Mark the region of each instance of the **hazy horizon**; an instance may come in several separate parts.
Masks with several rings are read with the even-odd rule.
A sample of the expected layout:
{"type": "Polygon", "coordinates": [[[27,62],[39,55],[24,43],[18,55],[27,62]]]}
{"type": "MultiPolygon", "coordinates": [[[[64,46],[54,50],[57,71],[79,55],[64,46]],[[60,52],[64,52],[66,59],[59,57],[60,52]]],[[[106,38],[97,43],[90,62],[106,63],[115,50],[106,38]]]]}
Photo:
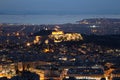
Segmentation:
{"type": "Polygon", "coordinates": [[[120,15],[60,15],[56,14],[58,15],[0,15],[0,23],[12,23],[27,24],[59,24],[72,23],[76,23],[76,21],[79,21],[83,19],[94,18],[120,18],[120,15]]]}
{"type": "Polygon", "coordinates": [[[78,15],[83,14],[93,14],[97,15],[95,14],[104,15],[104,14],[111,15],[119,15],[120,13],[120,4],[119,6],[120,0],[91,0],[93,1],[87,0],[31,0],[27,1],[23,0],[1,0],[0,3],[0,14],[24,14],[22,15],[27,14],[55,14],[62,15],[60,14],[65,15],[66,14],[70,15],[74,14],[78,15]]]}

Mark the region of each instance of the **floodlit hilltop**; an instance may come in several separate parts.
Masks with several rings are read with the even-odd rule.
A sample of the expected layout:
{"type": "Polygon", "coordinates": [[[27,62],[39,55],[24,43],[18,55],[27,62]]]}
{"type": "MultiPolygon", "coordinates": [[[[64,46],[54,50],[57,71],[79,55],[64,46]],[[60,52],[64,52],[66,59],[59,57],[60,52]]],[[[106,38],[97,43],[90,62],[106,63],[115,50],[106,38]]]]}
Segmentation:
{"type": "Polygon", "coordinates": [[[53,30],[47,30],[49,29],[42,30],[36,33],[35,34],[36,38],[35,36],[34,44],[35,43],[39,42],[40,38],[43,38],[45,41],[45,38],[56,43],[57,42],[71,41],[79,41],[83,40],[83,36],[82,38],[81,34],[77,33],[69,32],[65,32],[56,28],[53,30]]]}

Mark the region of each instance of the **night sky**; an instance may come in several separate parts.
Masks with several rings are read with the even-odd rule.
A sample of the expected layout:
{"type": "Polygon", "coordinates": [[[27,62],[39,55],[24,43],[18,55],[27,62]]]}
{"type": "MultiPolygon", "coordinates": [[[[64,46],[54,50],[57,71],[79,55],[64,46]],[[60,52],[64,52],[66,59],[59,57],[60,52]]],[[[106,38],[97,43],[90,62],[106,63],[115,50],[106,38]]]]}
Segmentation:
{"type": "Polygon", "coordinates": [[[43,14],[41,13],[46,14],[120,14],[120,0],[0,0],[0,14],[22,14],[24,13],[28,14],[32,13],[35,14],[33,13],[43,14]]]}

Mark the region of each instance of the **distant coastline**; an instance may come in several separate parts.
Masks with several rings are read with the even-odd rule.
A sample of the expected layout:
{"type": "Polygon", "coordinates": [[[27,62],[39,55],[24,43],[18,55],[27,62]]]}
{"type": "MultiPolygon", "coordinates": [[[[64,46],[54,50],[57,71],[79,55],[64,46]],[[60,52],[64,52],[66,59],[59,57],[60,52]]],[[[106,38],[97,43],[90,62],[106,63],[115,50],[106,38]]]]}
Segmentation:
{"type": "Polygon", "coordinates": [[[75,24],[77,20],[78,21],[79,21],[83,19],[94,18],[120,18],[120,15],[57,15],[59,14],[51,15],[53,14],[49,15],[34,15],[36,14],[32,15],[33,14],[29,15],[31,14],[27,15],[12,15],[8,14],[10,15],[4,14],[0,14],[0,23],[11,23],[26,24],[62,24],[71,23],[75,24]]]}

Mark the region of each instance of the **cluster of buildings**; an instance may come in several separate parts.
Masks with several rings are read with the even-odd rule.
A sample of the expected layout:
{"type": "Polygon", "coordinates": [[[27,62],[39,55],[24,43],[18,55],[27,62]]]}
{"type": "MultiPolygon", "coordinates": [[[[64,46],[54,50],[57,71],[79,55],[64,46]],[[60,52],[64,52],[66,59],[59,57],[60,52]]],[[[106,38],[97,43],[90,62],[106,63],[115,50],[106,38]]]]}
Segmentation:
{"type": "MultiPolygon", "coordinates": [[[[115,80],[120,79],[120,70],[119,66],[120,56],[120,49],[118,48],[112,48],[107,46],[103,46],[93,43],[84,42],[84,39],[82,35],[78,33],[69,32],[65,32],[56,28],[54,30],[50,30],[46,28],[45,30],[42,30],[37,33],[33,33],[28,36],[25,36],[25,38],[21,38],[19,33],[16,34],[17,39],[18,40],[21,41],[15,44],[7,43],[9,44],[3,44],[6,46],[2,47],[3,43],[0,44],[0,77],[7,77],[8,79],[12,79],[12,77],[16,76],[20,77],[23,71],[29,71],[38,75],[39,75],[39,80],[46,80],[50,79],[57,80],[103,80],[115,80]]],[[[16,40],[16,39],[12,39],[15,40],[16,40]]]]}
{"type": "MultiPolygon", "coordinates": [[[[47,52],[42,53],[38,53],[35,56],[36,59],[38,55],[39,58],[41,58],[37,60],[33,58],[35,60],[30,61],[30,58],[32,58],[28,55],[34,56],[35,53],[30,53],[29,55],[25,53],[16,53],[17,54],[24,55],[20,57],[24,57],[29,60],[27,61],[16,61],[16,59],[12,59],[13,55],[15,55],[15,53],[12,53],[12,55],[10,56],[5,55],[1,56],[0,61],[1,59],[0,70],[0,77],[4,77],[11,78],[15,76],[21,76],[21,72],[25,70],[26,71],[34,72],[35,73],[39,75],[39,80],[46,80],[50,79],[57,80],[68,80],[72,78],[72,80],[74,79],[79,80],[87,79],[92,80],[99,80],[103,79],[110,80],[115,80],[120,77],[119,75],[120,73],[119,68],[120,67],[116,65],[117,63],[113,61],[112,63],[112,61],[113,59],[120,61],[116,58],[119,58],[119,49],[113,49],[105,48],[102,50],[103,49],[99,46],[91,44],[83,44],[76,47],[75,46],[77,45],[65,46],[66,45],[62,46],[58,45],[56,49],[59,49],[60,47],[60,50],[52,52],[47,52]],[[42,56],[39,57],[39,54],[40,55],[42,56]],[[118,53],[118,54],[114,54],[117,53],[118,53]],[[43,56],[45,56],[46,54],[46,57],[43,56]]],[[[30,48],[30,49],[34,49],[36,47],[32,48],[34,47],[30,48]]],[[[40,48],[39,45],[38,48],[40,48]]],[[[54,45],[53,48],[55,47],[54,45]]],[[[18,60],[20,59],[19,57],[18,60]]],[[[29,49],[27,50],[29,51],[29,49]]],[[[47,48],[47,45],[46,46],[47,48]]]]}

